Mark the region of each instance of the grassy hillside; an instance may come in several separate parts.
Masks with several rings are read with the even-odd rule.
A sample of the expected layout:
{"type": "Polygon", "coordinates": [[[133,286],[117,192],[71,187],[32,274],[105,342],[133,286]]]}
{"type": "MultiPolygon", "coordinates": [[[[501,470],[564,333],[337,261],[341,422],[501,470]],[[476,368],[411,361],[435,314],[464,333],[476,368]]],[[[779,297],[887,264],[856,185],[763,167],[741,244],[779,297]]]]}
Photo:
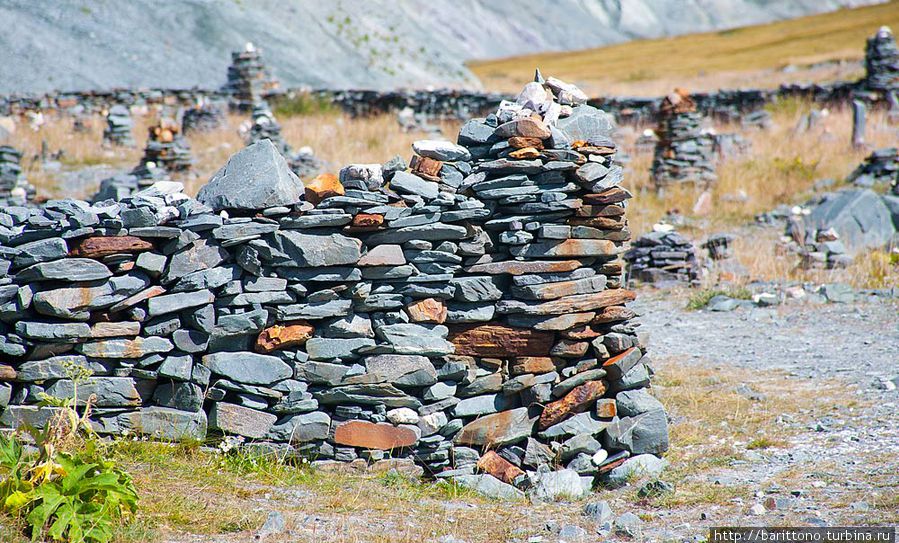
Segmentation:
{"type": "Polygon", "coordinates": [[[763,25],[669,38],[636,41],[605,47],[566,53],[548,53],[485,61],[471,62],[470,67],[489,89],[517,90],[530,77],[535,65],[545,72],[576,83],[595,93],[621,93],[656,94],[670,89],[671,85],[682,85],[697,91],[721,87],[755,85],[773,85],[792,80],[821,80],[858,75],[866,38],[884,24],[899,32],[899,0],[893,0],[884,4],[845,10],[763,25]],[[825,61],[851,61],[842,65],[814,66],[825,61]]]}

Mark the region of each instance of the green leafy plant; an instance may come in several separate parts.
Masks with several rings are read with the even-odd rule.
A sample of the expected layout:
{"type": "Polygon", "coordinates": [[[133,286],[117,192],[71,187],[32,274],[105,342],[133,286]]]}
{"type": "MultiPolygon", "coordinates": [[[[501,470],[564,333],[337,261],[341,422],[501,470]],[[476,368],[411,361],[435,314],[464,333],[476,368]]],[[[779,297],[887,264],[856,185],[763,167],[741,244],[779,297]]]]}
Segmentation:
{"type": "Polygon", "coordinates": [[[42,398],[42,405],[55,407],[57,411],[43,429],[25,428],[39,450],[36,455],[28,455],[16,436],[0,435],[0,510],[21,519],[30,527],[32,541],[47,539],[72,543],[106,543],[112,539],[114,529],[122,518],[136,511],[138,496],[130,475],[106,458],[104,446],[91,429],[88,418],[94,397],[87,398],[82,415],[77,412],[78,384],[90,379],[90,372],[80,367],[68,368],[67,375],[73,382],[72,398],[62,399],[46,396],[42,398]]]}

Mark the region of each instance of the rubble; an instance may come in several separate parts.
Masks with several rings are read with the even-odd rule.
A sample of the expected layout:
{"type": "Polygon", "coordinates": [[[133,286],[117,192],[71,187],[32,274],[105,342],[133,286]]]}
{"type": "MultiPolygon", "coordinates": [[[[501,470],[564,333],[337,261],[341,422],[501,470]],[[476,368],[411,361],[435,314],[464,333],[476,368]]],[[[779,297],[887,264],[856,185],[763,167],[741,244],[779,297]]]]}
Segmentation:
{"type": "Polygon", "coordinates": [[[624,305],[636,297],[623,283],[627,191],[619,186],[622,176],[607,114],[582,102],[576,89],[556,80],[530,83],[516,100],[502,103],[494,114],[466,122],[456,142],[418,141],[411,161],[352,165],[303,187],[273,143],[263,139],[236,153],[193,200],[181,192],[179,183],[159,182],[115,201],[52,201],[40,209],[0,209],[0,261],[7,272],[0,280],[0,349],[14,374],[1,374],[11,393],[0,409],[0,428],[40,419],[39,392],[64,395],[73,388],[65,368],[81,364],[94,372],[78,392],[97,395],[90,421],[101,435],[142,434],[170,439],[235,436],[261,443],[289,443],[296,453],[322,462],[411,458],[429,473],[503,497],[582,495],[595,479],[633,455],[662,454],[668,446],[667,416],[657,403],[627,397],[627,413],[615,411],[616,397],[648,388],[650,371],[633,312],[624,305]]]}

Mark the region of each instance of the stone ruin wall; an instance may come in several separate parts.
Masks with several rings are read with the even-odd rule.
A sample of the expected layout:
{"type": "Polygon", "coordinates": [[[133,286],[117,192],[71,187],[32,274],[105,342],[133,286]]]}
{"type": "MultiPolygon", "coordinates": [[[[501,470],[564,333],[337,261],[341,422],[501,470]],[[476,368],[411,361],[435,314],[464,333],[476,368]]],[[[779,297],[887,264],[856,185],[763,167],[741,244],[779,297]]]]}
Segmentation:
{"type": "Polygon", "coordinates": [[[49,201],[41,208],[10,207],[0,210],[0,428],[44,424],[55,408],[37,406],[43,393],[62,398],[73,394],[72,367],[86,366],[94,375],[77,389],[80,402],[92,398],[91,420],[100,434],[145,434],[164,439],[240,436],[249,441],[288,443],[311,459],[411,458],[434,474],[471,475],[475,464],[511,484],[526,470],[568,467],[589,481],[635,455],[663,453],[668,447],[667,414],[647,391],[652,369],[633,311],[625,307],[635,293],[622,287],[622,253],[629,236],[625,214],[629,194],[621,186],[609,116],[587,105],[577,89],[552,80],[529,85],[519,98],[490,117],[466,122],[456,144],[417,141],[410,167],[400,161],[343,168],[340,178],[321,176],[305,190],[267,139],[235,154],[194,200],[180,193],[177,183],[160,183],[118,202],[49,201]]]}

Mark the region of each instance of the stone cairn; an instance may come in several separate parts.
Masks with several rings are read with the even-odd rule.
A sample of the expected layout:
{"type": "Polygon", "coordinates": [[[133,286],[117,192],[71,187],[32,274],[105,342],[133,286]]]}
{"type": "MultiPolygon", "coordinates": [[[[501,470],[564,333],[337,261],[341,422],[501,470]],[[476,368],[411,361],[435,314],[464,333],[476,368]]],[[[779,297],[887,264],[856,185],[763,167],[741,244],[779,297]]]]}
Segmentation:
{"type": "Polygon", "coordinates": [[[232,52],[232,64],[228,67],[227,76],[227,82],[223,89],[230,98],[230,107],[234,110],[245,112],[252,111],[256,104],[266,96],[279,88],[279,83],[272,75],[263,62],[260,50],[256,49],[253,44],[248,42],[243,51],[232,52]]]}
{"type": "Polygon", "coordinates": [[[865,64],[866,74],[861,83],[863,89],[884,93],[899,91],[899,50],[890,27],[882,26],[874,36],[868,38],[866,45],[865,64]]]}
{"type": "Polygon", "coordinates": [[[875,150],[848,176],[847,181],[858,186],[869,188],[878,185],[895,187],[899,181],[899,148],[892,147],[875,150]]]}
{"type": "Polygon", "coordinates": [[[227,125],[225,110],[223,104],[201,100],[197,104],[184,110],[182,118],[182,128],[181,132],[186,136],[192,132],[203,133],[214,131],[227,125]]]}
{"type": "Polygon", "coordinates": [[[466,122],[456,143],[416,141],[410,169],[401,161],[347,166],[338,177],[324,174],[304,188],[273,143],[264,139],[236,153],[193,200],[181,193],[179,183],[160,182],[119,202],[52,201],[43,208],[0,210],[0,260],[9,271],[0,281],[0,428],[44,424],[54,408],[37,406],[39,393],[66,398],[74,391],[67,367],[85,365],[95,376],[77,388],[82,401],[95,394],[91,420],[100,434],[138,433],[168,439],[231,436],[324,461],[416,463],[434,477],[448,478],[495,496],[520,497],[526,489],[539,499],[586,493],[596,478],[619,485],[634,471],[662,469],[668,440],[666,412],[649,391],[649,359],[626,304],[635,296],[622,286],[622,246],[628,239],[621,169],[615,165],[611,117],[587,104],[579,89],[552,78],[529,84],[515,102],[503,102],[496,114],[466,122]]]}
{"type": "Polygon", "coordinates": [[[21,163],[22,153],[11,146],[3,145],[0,149],[0,205],[11,206],[23,206],[34,199],[37,190],[27,180],[22,172],[21,163]]]}
{"type": "Polygon", "coordinates": [[[132,134],[133,122],[129,109],[125,106],[121,105],[114,105],[109,110],[106,117],[107,125],[103,133],[103,142],[108,145],[133,146],[134,142],[132,134]]]}
{"type": "Polygon", "coordinates": [[[625,255],[629,271],[628,275],[630,279],[660,287],[684,284],[691,286],[699,285],[700,275],[695,248],[692,242],[680,234],[670,229],[662,229],[639,237],[625,255]]]}
{"type": "Polygon", "coordinates": [[[138,167],[134,173],[146,168],[149,162],[170,172],[182,172],[190,170],[193,164],[193,160],[189,143],[180,132],[178,123],[168,118],[161,118],[158,124],[151,126],[148,130],[148,139],[143,156],[138,167]]]}
{"type": "Polygon", "coordinates": [[[684,89],[676,89],[673,93],[666,96],[662,101],[659,112],[660,121],[657,131],[659,140],[656,146],[651,175],[657,190],[682,183],[693,183],[703,188],[707,188],[717,180],[714,165],[714,139],[701,131],[703,118],[689,94],[684,89]]]}
{"type": "Polygon", "coordinates": [[[291,152],[290,146],[283,138],[281,134],[281,127],[274,115],[269,105],[266,101],[263,100],[256,103],[253,107],[249,126],[244,133],[244,138],[247,145],[250,145],[264,139],[269,139],[280,150],[283,155],[288,156],[291,152]]]}

